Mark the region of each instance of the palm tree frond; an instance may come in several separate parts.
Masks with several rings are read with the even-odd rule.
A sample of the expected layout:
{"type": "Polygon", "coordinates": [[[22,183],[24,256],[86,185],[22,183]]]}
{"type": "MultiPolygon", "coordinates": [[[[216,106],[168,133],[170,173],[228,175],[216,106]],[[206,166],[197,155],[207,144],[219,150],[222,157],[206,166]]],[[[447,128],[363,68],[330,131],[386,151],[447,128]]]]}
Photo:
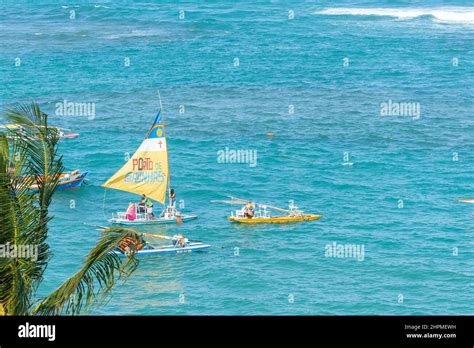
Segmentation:
{"type": "Polygon", "coordinates": [[[119,247],[121,242],[126,238],[130,238],[135,241],[141,240],[140,234],[134,230],[124,228],[114,227],[103,231],[101,239],[95,247],[90,251],[83,264],[83,267],[74,275],[66,281],[52,293],[41,301],[36,308],[33,313],[39,315],[57,315],[64,313],[75,315],[80,314],[90,308],[93,304],[102,302],[107,296],[112,287],[121,279],[126,280],[139,264],[132,253],[125,261],[112,252],[119,247]]]}
{"type": "Polygon", "coordinates": [[[47,115],[41,111],[36,103],[30,104],[18,104],[6,112],[6,117],[17,126],[8,129],[8,135],[0,133],[0,212],[0,244],[4,245],[8,243],[13,246],[31,246],[38,249],[37,259],[25,258],[1,258],[0,263],[0,302],[5,313],[11,315],[25,315],[30,313],[32,294],[40,283],[50,255],[48,245],[46,241],[48,230],[47,224],[51,218],[48,214],[48,208],[57,184],[58,177],[63,172],[62,160],[57,154],[57,145],[59,134],[47,126],[47,115]],[[37,193],[31,193],[30,187],[33,183],[38,185],[37,193]]]}

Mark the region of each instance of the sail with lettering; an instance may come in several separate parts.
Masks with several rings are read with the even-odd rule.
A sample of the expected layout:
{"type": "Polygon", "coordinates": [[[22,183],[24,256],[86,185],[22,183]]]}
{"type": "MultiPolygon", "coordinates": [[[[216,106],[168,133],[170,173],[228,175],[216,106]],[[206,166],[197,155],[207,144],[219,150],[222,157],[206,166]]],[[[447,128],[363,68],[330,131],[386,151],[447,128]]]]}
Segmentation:
{"type": "MultiPolygon", "coordinates": [[[[137,150],[124,166],[117,171],[103,186],[109,188],[130,192],[139,195],[143,195],[147,197],[141,197],[139,202],[129,203],[128,208],[113,214],[109,222],[113,224],[126,225],[142,225],[182,223],[196,219],[197,215],[184,214],[177,210],[175,193],[171,186],[168,155],[168,148],[164,120],[161,107],[145,139],[137,150]],[[152,199],[164,205],[164,209],[160,212],[156,211],[152,199]]],[[[179,206],[184,208],[184,204],[179,206]]]]}
{"type": "Polygon", "coordinates": [[[137,150],[124,166],[117,171],[103,186],[109,188],[126,191],[141,195],[144,194],[148,197],[165,205],[167,188],[169,181],[169,172],[168,153],[165,128],[160,109],[145,139],[137,150]]]}

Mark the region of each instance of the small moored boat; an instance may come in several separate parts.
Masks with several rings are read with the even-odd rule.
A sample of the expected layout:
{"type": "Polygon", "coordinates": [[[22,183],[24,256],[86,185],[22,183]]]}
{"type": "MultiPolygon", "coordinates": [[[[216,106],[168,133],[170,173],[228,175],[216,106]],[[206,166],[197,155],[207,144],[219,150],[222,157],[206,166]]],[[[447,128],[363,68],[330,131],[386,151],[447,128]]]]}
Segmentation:
{"type": "Polygon", "coordinates": [[[295,222],[312,221],[321,218],[321,215],[307,214],[300,214],[302,215],[293,216],[287,215],[289,216],[257,216],[253,218],[248,218],[242,217],[232,216],[227,219],[234,222],[254,224],[259,223],[286,223],[295,222]]]}
{"type": "MultiPolygon", "coordinates": [[[[153,255],[174,254],[190,253],[192,252],[201,251],[212,246],[201,242],[191,242],[183,247],[174,246],[174,245],[159,247],[155,247],[148,245],[141,250],[135,253],[134,256],[137,257],[149,256],[153,255]]],[[[118,256],[123,257],[127,257],[127,255],[120,251],[114,251],[118,256]]]]}
{"type": "Polygon", "coordinates": [[[77,133],[66,133],[62,131],[67,129],[63,129],[59,131],[59,137],[62,139],[69,139],[78,138],[80,135],[77,133]]]}
{"type": "Polygon", "coordinates": [[[169,207],[165,210],[156,218],[147,216],[147,213],[143,212],[142,213],[138,212],[139,207],[136,205],[131,209],[135,209],[135,218],[132,219],[133,214],[129,214],[128,212],[117,212],[116,214],[112,214],[112,218],[108,220],[110,223],[118,225],[128,225],[132,226],[137,225],[151,225],[170,224],[174,224],[184,222],[188,222],[198,218],[196,215],[183,214],[178,211],[173,207],[169,207]]]}
{"type": "MultiPolygon", "coordinates": [[[[78,170],[74,170],[76,171],[62,173],[59,178],[57,186],[56,191],[77,188],[81,187],[88,172],[81,172],[78,170]]],[[[34,192],[38,190],[38,184],[32,184],[29,188],[30,191],[34,192]]]]}
{"type": "Polygon", "coordinates": [[[232,200],[216,200],[212,202],[217,202],[241,205],[244,207],[231,213],[231,216],[227,218],[233,222],[250,224],[269,223],[287,223],[296,222],[313,221],[322,217],[321,215],[311,214],[307,214],[300,210],[294,205],[290,205],[289,209],[284,209],[260,203],[254,203],[250,201],[233,197],[228,197],[232,200]],[[269,210],[273,210],[286,213],[286,215],[271,216],[269,210]]]}
{"type": "MultiPolygon", "coordinates": [[[[164,246],[154,246],[147,243],[139,250],[132,254],[136,257],[139,257],[155,255],[172,254],[177,254],[188,253],[205,250],[211,247],[211,245],[204,243],[200,241],[190,241],[182,235],[177,235],[170,237],[145,233],[142,236],[171,240],[173,244],[164,246]]],[[[131,253],[125,249],[127,248],[122,248],[119,250],[115,250],[114,253],[121,257],[128,257],[131,253]]]]}
{"type": "MultiPolygon", "coordinates": [[[[7,124],[5,125],[0,125],[0,129],[5,129],[5,130],[10,132],[10,135],[7,135],[7,138],[14,138],[18,136],[18,134],[25,134],[24,133],[24,129],[21,125],[15,124],[7,124]],[[17,133],[17,134],[12,134],[12,132],[17,133]]],[[[50,126],[47,128],[57,131],[60,139],[68,139],[77,138],[80,136],[78,133],[74,133],[70,132],[70,129],[63,128],[59,127],[50,126]]]]}

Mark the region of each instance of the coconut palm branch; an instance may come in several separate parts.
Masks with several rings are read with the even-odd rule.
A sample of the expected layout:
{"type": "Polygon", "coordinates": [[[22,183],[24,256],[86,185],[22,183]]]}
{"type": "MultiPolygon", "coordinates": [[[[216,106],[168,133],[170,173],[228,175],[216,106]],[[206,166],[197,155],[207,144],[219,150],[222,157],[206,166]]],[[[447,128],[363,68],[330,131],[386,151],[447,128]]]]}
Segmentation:
{"type": "Polygon", "coordinates": [[[101,240],[98,243],[90,252],[84,261],[83,266],[77,273],[67,280],[52,293],[41,301],[32,314],[49,315],[56,315],[64,313],[71,314],[79,314],[85,312],[94,304],[98,304],[105,300],[110,291],[117,281],[121,279],[126,280],[131,273],[135,270],[138,265],[138,261],[133,256],[133,249],[131,256],[125,262],[112,251],[117,248],[122,241],[126,238],[130,238],[138,243],[140,236],[135,230],[123,228],[115,227],[103,231],[101,240]]]}
{"type": "Polygon", "coordinates": [[[37,104],[19,104],[6,112],[6,119],[21,126],[12,130],[8,139],[4,133],[0,135],[1,142],[0,161],[0,209],[2,213],[0,217],[0,244],[11,246],[28,246],[37,247],[38,252],[36,260],[25,258],[0,258],[0,301],[6,314],[25,315],[29,313],[32,295],[41,281],[49,256],[49,247],[46,241],[48,230],[47,224],[50,219],[48,208],[57,185],[58,177],[63,172],[62,159],[57,154],[58,133],[47,127],[47,115],[40,110],[37,104]],[[31,193],[29,188],[32,183],[38,184],[38,193],[31,193]]]}
{"type": "Polygon", "coordinates": [[[49,296],[44,299],[34,308],[36,290],[43,279],[43,274],[50,258],[50,249],[47,243],[48,223],[52,217],[47,213],[60,176],[63,171],[62,158],[57,154],[59,135],[57,129],[48,127],[47,116],[36,103],[31,104],[19,104],[5,113],[7,120],[20,126],[9,130],[8,136],[0,132],[0,246],[28,246],[37,247],[37,258],[7,258],[0,254],[0,314],[13,315],[46,314],[57,314],[63,312],[76,314],[88,308],[97,299],[106,295],[118,279],[125,278],[136,268],[137,261],[131,256],[123,265],[117,255],[108,253],[118,246],[124,237],[139,238],[138,234],[133,230],[113,229],[104,231],[101,239],[85,260],[84,267],[49,296]],[[35,192],[31,192],[30,187],[33,183],[39,187],[35,192]]]}

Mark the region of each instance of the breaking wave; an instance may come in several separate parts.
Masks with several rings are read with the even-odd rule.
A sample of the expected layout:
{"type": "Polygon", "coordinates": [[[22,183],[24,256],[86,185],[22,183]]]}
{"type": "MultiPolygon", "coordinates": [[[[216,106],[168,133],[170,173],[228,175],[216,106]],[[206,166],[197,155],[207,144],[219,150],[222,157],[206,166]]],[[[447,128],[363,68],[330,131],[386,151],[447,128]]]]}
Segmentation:
{"type": "Polygon", "coordinates": [[[462,8],[331,8],[318,11],[316,14],[331,15],[351,15],[374,16],[383,16],[392,17],[400,19],[411,19],[419,17],[428,16],[432,17],[436,21],[447,23],[459,23],[474,24],[474,7],[464,7],[462,8]]]}

